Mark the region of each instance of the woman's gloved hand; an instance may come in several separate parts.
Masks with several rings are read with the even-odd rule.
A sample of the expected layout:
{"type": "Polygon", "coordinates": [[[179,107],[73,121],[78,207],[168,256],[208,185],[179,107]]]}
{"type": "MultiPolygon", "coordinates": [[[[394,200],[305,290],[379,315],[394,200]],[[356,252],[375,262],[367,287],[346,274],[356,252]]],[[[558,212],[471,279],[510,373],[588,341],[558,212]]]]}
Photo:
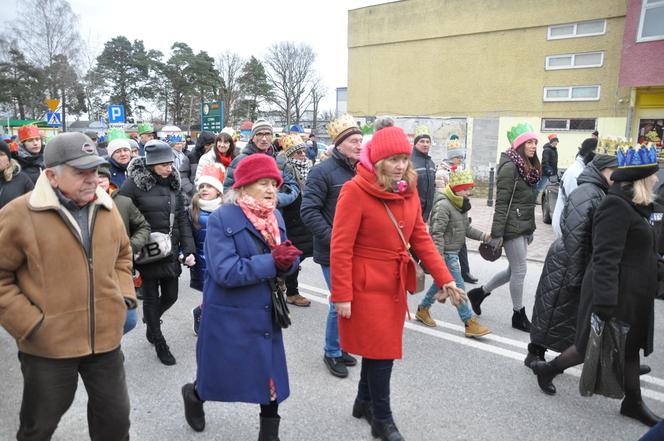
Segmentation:
{"type": "Polygon", "coordinates": [[[277,246],[271,251],[275,264],[276,268],[281,271],[285,271],[289,269],[297,258],[302,255],[302,251],[295,247],[290,240],[277,246]]]}
{"type": "Polygon", "coordinates": [[[486,243],[490,246],[496,250],[500,249],[503,243],[503,239],[501,238],[492,238],[486,243]]]}

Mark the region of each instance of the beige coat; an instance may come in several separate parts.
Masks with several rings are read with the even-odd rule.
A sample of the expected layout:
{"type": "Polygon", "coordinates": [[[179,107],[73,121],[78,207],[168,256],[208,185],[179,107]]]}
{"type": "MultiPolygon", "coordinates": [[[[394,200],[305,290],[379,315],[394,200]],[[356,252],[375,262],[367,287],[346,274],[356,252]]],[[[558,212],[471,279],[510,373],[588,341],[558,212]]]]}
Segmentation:
{"type": "Polygon", "coordinates": [[[131,274],[132,261],[130,244],[122,220],[109,195],[98,188],[95,201],[91,204],[89,212],[92,254],[88,257],[82,243],[78,224],[60,202],[43,172],[36,183],[34,191],[14,200],[0,211],[0,242],[2,249],[0,256],[0,325],[16,339],[19,350],[29,354],[50,358],[70,358],[111,351],[120,345],[127,307],[135,308],[137,304],[131,274]]]}

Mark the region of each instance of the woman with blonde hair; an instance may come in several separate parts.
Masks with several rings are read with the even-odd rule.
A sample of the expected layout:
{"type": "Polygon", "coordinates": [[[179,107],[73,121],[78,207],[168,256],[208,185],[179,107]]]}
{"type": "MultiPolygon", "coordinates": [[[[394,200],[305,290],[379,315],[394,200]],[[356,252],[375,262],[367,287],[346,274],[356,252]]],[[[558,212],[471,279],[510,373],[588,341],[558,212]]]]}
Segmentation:
{"type": "Polygon", "coordinates": [[[537,377],[540,388],[546,393],[552,395],[557,391],[551,381],[566,368],[582,363],[590,333],[591,313],[595,314],[603,321],[616,319],[629,325],[625,348],[624,373],[624,388],[625,396],[619,412],[652,427],[662,419],[651,412],[642,400],[639,377],[640,373],[640,349],[647,357],[653,350],[654,303],[658,287],[657,263],[659,258],[657,251],[655,224],[661,221],[662,214],[654,212],[653,202],[653,189],[657,181],[657,155],[654,148],[641,147],[638,151],[631,148],[625,153],[618,151],[618,167],[610,176],[614,183],[594,214],[592,236],[592,258],[584,277],[582,285],[575,343],[550,362],[536,361],[530,365],[537,377]]]}
{"type": "Polygon", "coordinates": [[[12,159],[9,147],[4,141],[0,141],[0,209],[12,200],[32,190],[34,185],[28,175],[22,172],[19,164],[16,160],[12,159]]]}
{"type": "Polygon", "coordinates": [[[416,189],[418,179],[410,158],[412,147],[403,130],[397,127],[386,127],[374,134],[372,140],[363,148],[356,176],[343,186],[338,201],[332,230],[331,251],[331,300],[338,311],[341,346],[347,351],[363,357],[358,391],[352,413],[355,418],[367,418],[374,437],[391,441],[403,440],[393,420],[390,405],[390,380],[394,360],[402,358],[402,337],[405,317],[408,312],[406,291],[415,292],[417,283],[416,266],[409,253],[410,244],[429,271],[439,289],[436,298],[441,301],[451,295],[453,303],[463,302],[464,294],[456,285],[426,230],[416,189]]]}

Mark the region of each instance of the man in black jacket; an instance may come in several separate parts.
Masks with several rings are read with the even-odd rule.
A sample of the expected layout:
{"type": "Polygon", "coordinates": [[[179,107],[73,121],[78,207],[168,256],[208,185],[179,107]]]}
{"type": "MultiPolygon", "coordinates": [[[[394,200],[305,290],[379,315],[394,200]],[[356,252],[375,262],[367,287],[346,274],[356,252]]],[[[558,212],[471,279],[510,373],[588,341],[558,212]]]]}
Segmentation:
{"type": "MultiPolygon", "coordinates": [[[[314,261],[321,266],[328,288],[330,288],[330,243],[337,200],[343,184],[355,176],[355,166],[359,160],[362,143],[362,134],[351,115],[345,115],[330,123],[328,130],[335,146],[331,157],[319,163],[311,169],[306,183],[301,206],[301,219],[313,234],[314,261]]],[[[347,366],[353,366],[357,363],[356,359],[342,350],[339,342],[338,319],[334,304],[330,303],[327,321],[324,352],[324,362],[332,375],[342,378],[349,376],[347,366]]]]}
{"type": "Polygon", "coordinates": [[[435,194],[435,182],[436,166],[429,154],[431,146],[431,138],[427,126],[420,126],[415,129],[415,134],[414,145],[411,157],[415,170],[418,176],[417,188],[422,210],[423,221],[427,222],[432,208],[435,194]]]}
{"type": "Polygon", "coordinates": [[[543,146],[542,161],[541,163],[542,167],[542,176],[536,187],[538,194],[544,189],[552,176],[557,176],[558,172],[558,157],[557,146],[559,141],[557,134],[553,133],[548,136],[549,142],[543,146]]]}

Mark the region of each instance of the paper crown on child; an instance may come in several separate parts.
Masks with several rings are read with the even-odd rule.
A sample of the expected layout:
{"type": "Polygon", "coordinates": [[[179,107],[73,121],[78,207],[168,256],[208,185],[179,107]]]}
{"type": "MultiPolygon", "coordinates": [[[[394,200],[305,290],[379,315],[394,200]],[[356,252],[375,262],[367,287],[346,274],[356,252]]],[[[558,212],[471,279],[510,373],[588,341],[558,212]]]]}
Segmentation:
{"type": "Polygon", "coordinates": [[[18,136],[20,143],[28,139],[40,138],[39,130],[36,125],[26,125],[19,128],[18,132],[18,136]]]}
{"type": "Polygon", "coordinates": [[[223,189],[224,173],[220,168],[213,164],[209,164],[211,165],[204,166],[201,171],[201,175],[199,177],[196,182],[197,188],[202,184],[207,184],[211,186],[217,190],[221,194],[223,194],[223,189]]]}
{"type": "Polygon", "coordinates": [[[129,139],[124,130],[120,128],[113,128],[108,131],[108,141],[109,143],[117,139],[123,139],[127,140],[129,139]]]}
{"type": "Polygon", "coordinates": [[[616,151],[618,163],[618,168],[612,174],[611,178],[615,181],[634,181],[645,178],[657,172],[659,168],[657,161],[657,152],[654,146],[640,145],[636,147],[630,147],[626,150],[620,146],[616,151]]]}
{"type": "Polygon", "coordinates": [[[455,192],[475,187],[474,179],[470,170],[465,170],[458,168],[451,172],[449,178],[449,185],[451,189],[455,192]]]}
{"type": "Polygon", "coordinates": [[[148,133],[153,133],[154,131],[152,124],[148,123],[140,123],[138,126],[138,134],[140,135],[148,133]]]}
{"type": "Polygon", "coordinates": [[[287,135],[282,138],[282,150],[286,156],[290,156],[294,154],[298,151],[306,149],[306,145],[300,135],[293,133],[288,135],[287,135]]]}

